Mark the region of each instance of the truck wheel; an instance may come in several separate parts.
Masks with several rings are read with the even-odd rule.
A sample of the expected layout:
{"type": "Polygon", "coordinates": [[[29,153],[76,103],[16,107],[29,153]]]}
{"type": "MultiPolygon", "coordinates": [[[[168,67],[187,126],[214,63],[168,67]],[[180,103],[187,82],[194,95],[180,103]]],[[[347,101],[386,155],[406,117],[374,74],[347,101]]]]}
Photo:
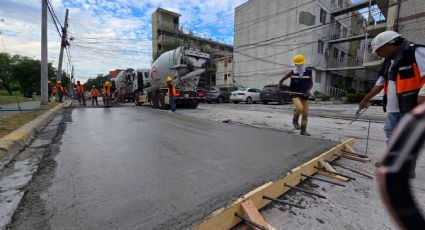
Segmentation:
{"type": "Polygon", "coordinates": [[[234,101],[234,104],[238,104],[239,102],[238,101],[234,101]]]}
{"type": "Polygon", "coordinates": [[[268,104],[268,101],[263,100],[263,104],[266,105],[268,104]]]}
{"type": "Polygon", "coordinates": [[[151,98],[151,107],[154,108],[158,108],[158,100],[157,95],[153,94],[151,98]]]}
{"type": "Polygon", "coordinates": [[[165,110],[166,108],[165,102],[165,98],[163,94],[161,92],[157,97],[158,104],[158,108],[161,109],[165,110]]]}

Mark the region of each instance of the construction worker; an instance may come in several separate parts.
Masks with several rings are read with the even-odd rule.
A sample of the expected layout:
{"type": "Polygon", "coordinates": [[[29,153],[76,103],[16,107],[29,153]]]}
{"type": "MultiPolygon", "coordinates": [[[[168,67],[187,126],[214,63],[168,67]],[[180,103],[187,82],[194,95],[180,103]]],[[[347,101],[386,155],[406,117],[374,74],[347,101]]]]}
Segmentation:
{"type": "MultiPolygon", "coordinates": [[[[53,84],[51,88],[52,94],[53,96],[56,97],[57,87],[54,85],[53,84]]],[[[55,98],[53,99],[55,100],[55,98]]]]}
{"type": "Polygon", "coordinates": [[[61,81],[57,81],[57,84],[56,89],[58,94],[59,100],[58,98],[59,103],[62,103],[64,94],[64,88],[61,83],[61,81]]]}
{"type": "Polygon", "coordinates": [[[367,104],[372,97],[384,90],[384,112],[387,112],[387,121],[384,128],[386,136],[389,139],[398,123],[405,114],[409,112],[419,104],[425,101],[425,46],[413,43],[401,37],[401,35],[393,31],[386,31],[379,34],[372,40],[371,44],[373,53],[385,59],[383,64],[379,73],[379,78],[375,85],[367,95],[362,100],[359,105],[359,109],[367,108],[367,104]]]}
{"type": "Polygon", "coordinates": [[[280,80],[278,85],[280,90],[284,89],[283,88],[283,82],[289,78],[291,79],[290,84],[290,90],[295,94],[291,94],[293,103],[295,105],[295,109],[293,117],[293,124],[295,129],[301,130],[301,135],[311,136],[306,130],[308,119],[309,105],[309,101],[310,91],[313,86],[313,79],[312,70],[307,68],[304,66],[306,62],[304,56],[298,53],[293,59],[293,63],[295,64],[295,68],[291,71],[290,71],[280,80]],[[300,126],[299,122],[299,117],[302,113],[302,121],[300,126]]]}
{"type": "Polygon", "coordinates": [[[76,88],[75,86],[76,90],[76,95],[78,99],[79,103],[80,107],[82,102],[85,107],[86,102],[85,104],[84,86],[84,85],[79,82],[81,81],[77,81],[76,88]]]}
{"type": "Polygon", "coordinates": [[[174,86],[172,77],[170,76],[168,76],[167,79],[168,94],[170,105],[171,111],[174,112],[176,111],[176,106],[175,101],[176,91],[174,86]]]}
{"type": "Polygon", "coordinates": [[[52,81],[48,80],[48,102],[51,102],[52,91],[52,87],[51,82],[52,81]]]}
{"type": "Polygon", "coordinates": [[[94,106],[94,102],[96,102],[96,106],[98,106],[98,102],[97,98],[99,94],[99,90],[97,89],[95,85],[93,85],[91,90],[92,106],[94,106]]]}
{"type": "Polygon", "coordinates": [[[105,96],[109,97],[109,99],[107,100],[111,100],[111,88],[109,80],[108,82],[107,80],[103,86],[102,91],[103,97],[104,95],[103,100],[104,105],[105,103],[105,96]]]}
{"type": "MultiPolygon", "coordinates": [[[[379,78],[375,85],[367,95],[362,100],[359,105],[359,109],[367,108],[367,104],[372,97],[384,90],[384,105],[383,103],[384,112],[387,112],[387,120],[384,129],[387,139],[391,137],[394,130],[404,115],[409,112],[419,104],[425,102],[425,46],[413,43],[405,39],[399,34],[393,31],[386,31],[379,34],[372,40],[371,44],[373,53],[385,59],[381,67],[379,74],[379,78]]],[[[413,169],[410,174],[411,179],[415,177],[415,172],[413,169]]],[[[375,164],[378,168],[380,165],[380,161],[375,164]]]]}

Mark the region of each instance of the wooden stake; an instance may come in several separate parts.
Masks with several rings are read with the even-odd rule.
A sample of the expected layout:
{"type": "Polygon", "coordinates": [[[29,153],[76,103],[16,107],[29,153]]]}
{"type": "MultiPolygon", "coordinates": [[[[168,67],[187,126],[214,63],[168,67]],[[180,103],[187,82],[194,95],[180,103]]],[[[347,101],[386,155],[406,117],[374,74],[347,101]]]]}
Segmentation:
{"type": "MultiPolygon", "coordinates": [[[[250,219],[251,220],[257,223],[262,226],[266,227],[267,225],[266,221],[264,219],[258,211],[258,210],[255,205],[251,199],[247,199],[247,200],[241,203],[241,207],[244,215],[250,219]]],[[[252,228],[256,230],[259,228],[252,228]]]]}

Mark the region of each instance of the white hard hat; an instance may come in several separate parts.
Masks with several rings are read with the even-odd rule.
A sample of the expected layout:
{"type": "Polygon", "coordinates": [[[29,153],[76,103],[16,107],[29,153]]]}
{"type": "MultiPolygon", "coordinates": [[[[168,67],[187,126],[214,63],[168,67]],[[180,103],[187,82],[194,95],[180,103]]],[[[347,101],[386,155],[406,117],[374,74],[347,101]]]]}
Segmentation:
{"type": "Polygon", "coordinates": [[[379,48],[388,43],[401,36],[399,33],[392,31],[384,31],[376,36],[372,41],[371,43],[371,47],[374,54],[376,54],[376,52],[379,48]]]}

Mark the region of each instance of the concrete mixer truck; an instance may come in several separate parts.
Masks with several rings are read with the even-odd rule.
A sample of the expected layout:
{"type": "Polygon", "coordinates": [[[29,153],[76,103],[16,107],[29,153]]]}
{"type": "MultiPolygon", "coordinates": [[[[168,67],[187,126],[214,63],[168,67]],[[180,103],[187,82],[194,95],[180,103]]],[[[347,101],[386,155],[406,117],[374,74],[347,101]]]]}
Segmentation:
{"type": "Polygon", "coordinates": [[[129,68],[125,70],[120,72],[115,79],[115,87],[114,96],[118,101],[122,103],[126,101],[131,102],[132,102],[134,98],[133,95],[133,82],[135,78],[136,74],[135,70],[131,68],[129,68]]]}
{"type": "Polygon", "coordinates": [[[148,77],[143,77],[143,81],[134,81],[133,90],[134,88],[135,100],[137,105],[148,104],[155,108],[165,109],[169,107],[169,99],[167,95],[168,91],[166,80],[168,76],[171,76],[176,90],[176,103],[177,107],[182,107],[197,108],[198,102],[204,98],[203,92],[197,92],[196,90],[200,76],[205,70],[204,66],[206,62],[210,57],[209,53],[204,53],[188,46],[182,46],[162,54],[152,65],[148,77]],[[142,83],[143,87],[140,86],[142,83]]]}

